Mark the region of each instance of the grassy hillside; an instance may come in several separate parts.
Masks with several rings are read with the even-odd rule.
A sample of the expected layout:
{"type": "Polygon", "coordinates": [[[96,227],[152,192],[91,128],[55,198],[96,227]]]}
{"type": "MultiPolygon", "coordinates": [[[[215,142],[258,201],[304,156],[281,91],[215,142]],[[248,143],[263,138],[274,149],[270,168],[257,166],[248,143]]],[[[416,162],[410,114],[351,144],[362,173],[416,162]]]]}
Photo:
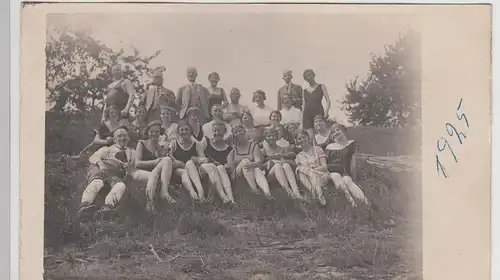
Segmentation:
{"type": "MultiPolygon", "coordinates": [[[[47,137],[54,139],[47,144],[45,191],[45,279],[54,279],[265,279],[392,279],[403,274],[406,279],[421,279],[420,174],[409,171],[394,173],[359,161],[360,184],[368,197],[380,208],[376,213],[364,208],[354,209],[348,207],[344,197],[331,188],[326,193],[328,205],[323,208],[314,203],[302,204],[289,200],[281,189],[273,186],[272,193],[277,197],[276,201],[270,202],[252,194],[241,184],[233,185],[237,205],[230,208],[219,205],[203,205],[192,203],[183,189],[175,190],[176,205],[163,205],[158,216],[150,216],[145,211],[144,188],[129,187],[119,210],[120,218],[114,223],[100,223],[84,226],[74,222],[81,194],[85,185],[83,180],[85,163],[63,162],[59,152],[70,152],[72,147],[84,147],[92,137],[90,130],[93,121],[72,120],[72,132],[58,137],[56,131],[64,131],[64,123],[49,122],[47,137]],[[383,222],[389,218],[396,220],[396,227],[385,227],[383,222]]],[[[381,155],[412,153],[409,142],[414,138],[406,130],[357,127],[349,130],[349,135],[360,144],[360,152],[381,155]]]]}

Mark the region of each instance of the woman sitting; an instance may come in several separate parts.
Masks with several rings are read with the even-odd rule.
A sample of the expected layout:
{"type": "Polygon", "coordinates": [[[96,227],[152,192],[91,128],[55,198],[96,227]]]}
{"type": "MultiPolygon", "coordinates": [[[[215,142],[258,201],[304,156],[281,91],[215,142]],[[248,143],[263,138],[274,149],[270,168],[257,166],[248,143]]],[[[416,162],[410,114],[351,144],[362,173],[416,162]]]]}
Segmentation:
{"type": "Polygon", "coordinates": [[[318,115],[314,117],[314,123],[315,133],[314,138],[315,144],[319,146],[324,150],[328,144],[334,142],[333,138],[332,137],[331,131],[327,126],[326,120],[324,116],[318,115]]]}
{"type": "Polygon", "coordinates": [[[134,119],[129,125],[130,132],[131,142],[132,145],[137,143],[140,140],[144,140],[148,139],[148,135],[145,131],[147,126],[148,126],[147,121],[147,117],[146,110],[144,104],[140,103],[136,108],[135,116],[134,119]]]}
{"type": "Polygon", "coordinates": [[[275,128],[267,128],[264,132],[264,136],[265,140],[263,144],[262,153],[266,162],[265,167],[267,171],[267,178],[270,180],[276,180],[279,184],[292,198],[303,199],[299,192],[296,179],[292,168],[289,163],[295,159],[296,154],[292,152],[288,152],[286,148],[281,147],[277,144],[278,134],[275,128]]]}
{"type": "Polygon", "coordinates": [[[265,104],[264,101],[266,100],[266,96],[265,92],[261,90],[257,90],[254,94],[252,100],[252,101],[256,104],[249,109],[251,113],[254,118],[254,125],[257,127],[262,127],[262,128],[269,125],[270,123],[269,117],[273,109],[265,104]]]}
{"type": "Polygon", "coordinates": [[[295,101],[293,95],[288,93],[285,93],[282,98],[283,98],[282,103],[282,108],[280,111],[282,118],[281,123],[284,124],[294,123],[298,123],[300,124],[302,120],[302,113],[301,109],[298,108],[293,105],[295,101]]]}
{"type": "Polygon", "coordinates": [[[175,200],[169,194],[168,189],[172,173],[172,161],[170,157],[161,157],[161,147],[159,140],[161,125],[161,121],[154,121],[148,125],[145,132],[148,136],[148,140],[140,140],[137,145],[136,149],[137,157],[136,165],[138,169],[150,171],[151,175],[146,186],[147,206],[148,211],[153,212],[155,207],[154,201],[158,183],[159,180],[161,182],[160,197],[171,203],[175,203],[175,200]]]}
{"type": "Polygon", "coordinates": [[[113,144],[113,134],[116,129],[121,126],[120,123],[121,118],[120,113],[117,106],[111,105],[105,109],[103,114],[104,120],[99,127],[97,131],[95,129],[96,134],[93,143],[102,146],[109,146],[113,144]]]}
{"type": "Polygon", "coordinates": [[[230,92],[230,102],[224,106],[222,106],[224,110],[223,119],[227,122],[232,126],[234,126],[241,123],[241,114],[242,114],[244,110],[249,110],[246,106],[239,104],[239,99],[240,101],[241,94],[239,89],[235,87],[233,87],[230,92]]]}
{"type": "Polygon", "coordinates": [[[296,141],[299,130],[299,125],[300,124],[291,122],[285,125],[286,136],[285,137],[289,144],[289,149],[297,154],[300,152],[300,146],[296,144],[296,141]]]}
{"type": "Polygon", "coordinates": [[[347,128],[340,124],[334,124],[332,128],[332,132],[335,142],[328,145],[325,150],[328,164],[327,167],[334,184],[346,192],[346,196],[351,196],[357,198],[366,205],[370,205],[370,203],[359,186],[354,182],[352,178],[356,178],[356,163],[355,161],[356,145],[354,140],[348,140],[346,135],[347,133],[347,128]]]}
{"type": "Polygon", "coordinates": [[[203,134],[207,137],[212,137],[213,133],[212,129],[215,122],[222,123],[226,126],[226,133],[224,136],[224,140],[228,139],[230,137],[231,131],[231,126],[223,120],[223,111],[221,105],[217,104],[215,104],[211,107],[211,111],[212,121],[205,123],[202,128],[203,130],[203,134]]]}
{"type": "Polygon", "coordinates": [[[254,193],[259,193],[258,187],[263,191],[267,198],[272,199],[267,180],[263,171],[259,168],[263,162],[263,157],[259,148],[255,142],[250,141],[246,135],[246,131],[244,125],[238,125],[232,128],[232,132],[234,139],[234,149],[229,153],[228,160],[229,169],[232,170],[232,176],[233,180],[244,177],[249,186],[254,193]]]}
{"type": "Polygon", "coordinates": [[[177,132],[178,124],[172,122],[174,117],[176,116],[176,111],[173,107],[163,106],[161,108],[160,106],[161,134],[159,140],[162,147],[168,150],[170,146],[170,142],[177,140],[178,138],[177,132]]]}
{"type": "Polygon", "coordinates": [[[194,200],[205,201],[205,191],[201,182],[200,173],[204,174],[208,174],[212,185],[217,185],[216,176],[217,172],[215,166],[209,163],[209,159],[204,156],[204,149],[201,143],[194,140],[191,127],[187,122],[181,121],[178,126],[178,131],[179,139],[171,142],[169,150],[173,161],[174,174],[180,177],[184,186],[194,200]],[[193,188],[192,183],[195,185],[196,191],[193,188]],[[199,166],[200,172],[198,170],[197,165],[199,166]]]}
{"type": "MultiPolygon", "coordinates": [[[[260,144],[262,142],[263,138],[263,130],[259,128],[255,127],[252,114],[249,110],[244,110],[241,116],[241,124],[239,124],[244,130],[245,128],[245,136],[247,137],[249,141],[260,144]]],[[[231,144],[232,145],[234,145],[234,134],[230,134],[228,138],[227,137],[227,142],[231,144]]],[[[236,127],[235,125],[232,129],[236,127]]]]}
{"type": "Polygon", "coordinates": [[[271,126],[275,126],[280,124],[282,120],[282,115],[279,110],[275,110],[271,112],[269,116],[269,123],[271,126]]]}
{"type": "Polygon", "coordinates": [[[193,136],[195,140],[199,142],[203,140],[205,136],[204,133],[202,124],[200,120],[200,119],[202,112],[200,108],[196,107],[191,107],[187,110],[186,115],[187,121],[190,126],[192,130],[192,136],[193,136]]]}
{"type": "Polygon", "coordinates": [[[280,124],[277,125],[273,127],[276,130],[278,139],[277,141],[277,145],[280,147],[287,149],[289,149],[291,145],[290,146],[290,142],[286,139],[290,138],[287,136],[287,132],[284,125],[280,124]]]}
{"type": "Polygon", "coordinates": [[[228,165],[227,159],[229,154],[232,150],[232,147],[225,142],[224,137],[226,134],[227,127],[225,122],[221,121],[214,121],[211,129],[213,137],[209,138],[207,136],[204,142],[205,149],[204,151],[205,155],[216,167],[218,178],[216,178],[217,183],[215,186],[220,197],[224,203],[230,203],[234,204],[234,198],[232,193],[231,184],[227,171],[228,165]]]}
{"type": "Polygon", "coordinates": [[[328,181],[326,158],[324,152],[320,147],[311,145],[308,132],[304,130],[300,130],[297,136],[297,144],[301,146],[301,151],[297,154],[296,159],[297,168],[296,169],[297,178],[308,190],[313,198],[317,198],[322,205],[327,204],[322,191],[322,186],[326,184],[328,181]]]}

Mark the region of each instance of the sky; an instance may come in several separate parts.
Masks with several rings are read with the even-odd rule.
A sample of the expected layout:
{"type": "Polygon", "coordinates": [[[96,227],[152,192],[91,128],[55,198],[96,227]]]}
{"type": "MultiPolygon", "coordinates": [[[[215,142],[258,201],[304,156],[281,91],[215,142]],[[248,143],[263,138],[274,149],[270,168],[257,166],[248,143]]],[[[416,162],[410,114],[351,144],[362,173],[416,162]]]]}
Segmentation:
{"type": "Polygon", "coordinates": [[[144,55],[151,55],[160,48],[163,52],[151,62],[151,66],[163,66],[167,69],[164,75],[164,85],[175,92],[181,86],[187,82],[185,75],[187,67],[196,67],[198,71],[198,83],[208,86],[208,74],[214,71],[219,73],[221,78],[219,85],[228,93],[232,87],[238,87],[242,93],[241,104],[251,104],[252,93],[258,89],[264,90],[267,95],[266,104],[275,108],[277,101],[277,91],[283,84],[282,71],[290,68],[293,72],[293,82],[303,86],[307,86],[302,77],[303,70],[310,68],[316,72],[316,81],[326,86],[330,94],[332,105],[329,115],[346,124],[347,117],[340,109],[339,104],[346,92],[345,87],[346,82],[357,77],[364,78],[368,72],[371,53],[382,54],[385,45],[394,43],[404,31],[413,26],[413,18],[408,15],[391,13],[383,14],[374,14],[282,13],[222,12],[196,13],[185,10],[169,13],[113,13],[65,14],[49,15],[47,24],[64,25],[72,28],[89,30],[94,37],[115,50],[122,48],[127,52],[131,51],[130,46],[134,46],[144,55]]]}

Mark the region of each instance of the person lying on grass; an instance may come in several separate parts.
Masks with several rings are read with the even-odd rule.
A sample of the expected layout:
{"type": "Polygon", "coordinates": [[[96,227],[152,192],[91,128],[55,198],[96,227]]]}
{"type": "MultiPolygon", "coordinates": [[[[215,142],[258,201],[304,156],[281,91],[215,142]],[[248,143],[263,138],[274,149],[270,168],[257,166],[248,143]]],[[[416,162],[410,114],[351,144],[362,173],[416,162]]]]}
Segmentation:
{"type": "Polygon", "coordinates": [[[282,188],[286,191],[289,196],[296,199],[303,199],[299,192],[297,182],[292,168],[289,163],[294,161],[296,154],[293,152],[288,152],[288,148],[280,147],[277,143],[278,137],[278,133],[276,129],[271,127],[265,128],[264,135],[265,140],[261,150],[264,157],[264,162],[263,167],[267,173],[267,178],[269,181],[273,180],[277,181],[282,188]]]}
{"type": "Polygon", "coordinates": [[[161,129],[161,121],[153,121],[146,127],[145,132],[148,136],[148,140],[139,140],[136,147],[137,159],[136,165],[138,169],[145,170],[151,172],[150,177],[146,186],[146,197],[147,201],[146,206],[148,211],[154,212],[155,206],[155,197],[157,190],[158,182],[161,182],[160,198],[172,203],[176,202],[170,195],[168,191],[169,186],[172,173],[172,159],[167,156],[162,156],[162,147],[159,142],[159,138],[161,129]]]}
{"type": "Polygon", "coordinates": [[[325,150],[327,162],[328,172],[330,173],[330,177],[336,186],[344,191],[349,201],[353,201],[352,197],[357,198],[365,204],[370,206],[370,203],[359,186],[352,180],[356,177],[356,160],[355,162],[356,145],[355,140],[347,140],[347,127],[337,123],[332,126],[331,133],[334,139],[334,142],[327,145],[325,150]]]}
{"type": "Polygon", "coordinates": [[[179,139],[170,143],[169,151],[173,161],[174,174],[180,177],[183,185],[191,195],[192,199],[200,201],[205,201],[205,191],[201,182],[200,174],[203,175],[208,175],[208,177],[212,186],[220,186],[219,176],[216,168],[204,154],[204,148],[202,144],[194,139],[191,126],[184,120],[178,124],[178,131],[179,139]],[[195,186],[196,190],[192,187],[192,182],[195,186]]]}
{"type": "Polygon", "coordinates": [[[137,169],[136,164],[137,155],[135,151],[127,147],[129,140],[128,128],[124,126],[117,128],[114,132],[114,140],[115,144],[101,148],[92,155],[89,159],[91,167],[89,171],[88,178],[89,183],[82,195],[81,204],[79,211],[79,217],[84,219],[92,217],[97,209],[97,206],[93,203],[99,192],[104,186],[105,183],[109,183],[111,189],[105,198],[105,203],[98,213],[102,218],[110,218],[114,215],[116,208],[120,201],[126,189],[125,181],[129,179],[131,183],[137,183],[141,185],[146,185],[151,173],[144,170],[137,169]]]}
{"type": "Polygon", "coordinates": [[[229,169],[232,170],[231,176],[233,180],[237,180],[241,178],[244,178],[248,184],[253,193],[260,193],[259,188],[260,188],[268,199],[273,199],[269,189],[269,185],[264,173],[260,168],[263,161],[263,156],[259,148],[258,144],[249,140],[246,134],[246,130],[242,123],[232,128],[232,133],[234,141],[233,149],[228,156],[228,161],[229,169]]]}
{"type": "MultiPolygon", "coordinates": [[[[216,120],[208,123],[212,124],[210,130],[212,133],[212,138],[205,137],[204,141],[201,142],[204,147],[204,154],[216,168],[218,177],[216,181],[217,183],[215,187],[221,199],[225,203],[229,203],[234,204],[235,202],[232,192],[231,183],[227,170],[228,167],[227,160],[229,154],[233,148],[225,142],[224,138],[227,133],[227,122],[216,120]]],[[[211,108],[213,109],[220,105],[216,104],[211,108]]]]}

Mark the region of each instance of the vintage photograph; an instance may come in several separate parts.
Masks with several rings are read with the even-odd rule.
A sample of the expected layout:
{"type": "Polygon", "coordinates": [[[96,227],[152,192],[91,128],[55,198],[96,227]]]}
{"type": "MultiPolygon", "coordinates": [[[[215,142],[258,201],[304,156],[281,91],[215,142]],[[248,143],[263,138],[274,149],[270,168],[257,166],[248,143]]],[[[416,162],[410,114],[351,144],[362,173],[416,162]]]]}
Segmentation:
{"type": "Polygon", "coordinates": [[[45,88],[44,279],[172,279],[235,280],[422,279],[422,166],[421,39],[417,15],[409,13],[327,12],[280,12],[279,5],[270,12],[262,12],[262,7],[246,4],[227,6],[218,12],[215,5],[162,5],[159,13],[50,13],[46,15],[45,88]]]}

